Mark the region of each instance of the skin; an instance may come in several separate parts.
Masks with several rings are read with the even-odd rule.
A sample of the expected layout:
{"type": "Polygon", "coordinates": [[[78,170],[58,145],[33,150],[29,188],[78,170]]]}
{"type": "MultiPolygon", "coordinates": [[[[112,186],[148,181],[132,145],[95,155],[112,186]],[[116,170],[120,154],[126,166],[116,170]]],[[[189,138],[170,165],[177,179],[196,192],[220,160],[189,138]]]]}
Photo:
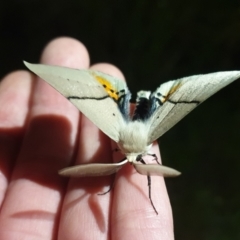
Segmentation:
{"type": "MultiPolygon", "coordinates": [[[[46,83],[27,71],[15,71],[4,77],[0,86],[0,201],[1,205],[0,220],[0,239],[11,240],[22,239],[26,240],[55,239],[64,240],[81,239],[85,240],[92,239],[117,239],[153,239],[170,240],[174,239],[173,234],[172,212],[163,177],[152,177],[152,198],[159,215],[155,213],[148,198],[147,178],[137,173],[130,164],[121,169],[116,176],[114,190],[107,194],[100,196],[96,194],[107,191],[115,176],[70,179],[62,177],[57,174],[58,170],[71,165],[92,162],[107,162],[118,161],[124,157],[118,152],[112,150],[117,146],[85,117],[68,101],[46,83]]],[[[69,38],[59,38],[52,41],[44,48],[41,58],[41,63],[52,65],[57,65],[83,69],[89,68],[89,55],[84,45],[75,39],[69,38]]],[[[123,75],[118,68],[110,64],[101,63],[90,67],[120,78],[124,79],[123,75]]],[[[160,157],[158,146],[154,144],[152,151],[160,157]]]]}

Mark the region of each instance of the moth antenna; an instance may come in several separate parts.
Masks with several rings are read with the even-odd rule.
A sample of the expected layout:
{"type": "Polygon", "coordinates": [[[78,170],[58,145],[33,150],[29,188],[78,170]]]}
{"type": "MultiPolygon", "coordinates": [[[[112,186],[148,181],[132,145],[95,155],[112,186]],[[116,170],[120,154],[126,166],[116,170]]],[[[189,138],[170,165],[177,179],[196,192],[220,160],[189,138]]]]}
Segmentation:
{"type": "Polygon", "coordinates": [[[146,154],[153,157],[153,159],[152,160],[157,162],[157,164],[162,165],[158,160],[158,158],[156,154],[147,153],[149,154],[146,154]]]}

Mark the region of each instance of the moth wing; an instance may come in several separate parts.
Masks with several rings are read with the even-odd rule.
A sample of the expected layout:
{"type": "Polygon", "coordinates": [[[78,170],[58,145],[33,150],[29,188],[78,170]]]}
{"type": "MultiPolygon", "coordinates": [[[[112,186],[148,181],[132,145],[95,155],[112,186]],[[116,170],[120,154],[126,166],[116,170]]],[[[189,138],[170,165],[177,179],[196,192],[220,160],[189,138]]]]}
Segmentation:
{"type": "Polygon", "coordinates": [[[119,92],[126,93],[128,92],[125,82],[117,79],[111,76],[97,71],[87,70],[81,70],[62,67],[37,64],[32,64],[25,62],[23,63],[33,72],[44,80],[58,91],[70,101],[88,118],[100,129],[114,141],[118,142],[120,129],[124,126],[125,122],[116,102],[120,96],[119,97],[119,92]],[[106,89],[102,86],[106,86],[106,89]]]}
{"type": "Polygon", "coordinates": [[[178,171],[172,168],[167,167],[162,165],[156,164],[134,164],[134,168],[135,168],[137,172],[143,175],[154,176],[172,177],[180,176],[178,175],[182,174],[178,171]]]}
{"type": "Polygon", "coordinates": [[[192,110],[206,99],[224,87],[240,77],[240,71],[231,71],[227,72],[220,72],[208,74],[191,76],[192,77],[186,77],[178,80],[172,81],[167,82],[163,84],[154,92],[152,96],[157,99],[159,105],[148,121],[150,122],[146,123],[150,125],[150,130],[148,138],[148,144],[150,144],[165,133],[186,115],[192,110]]]}
{"type": "Polygon", "coordinates": [[[117,172],[122,166],[128,162],[128,160],[124,160],[124,161],[118,163],[104,164],[92,163],[94,164],[83,164],[76,166],[68,167],[63,169],[59,171],[59,174],[63,176],[74,177],[82,177],[99,176],[103,176],[110,175],[117,172]]]}

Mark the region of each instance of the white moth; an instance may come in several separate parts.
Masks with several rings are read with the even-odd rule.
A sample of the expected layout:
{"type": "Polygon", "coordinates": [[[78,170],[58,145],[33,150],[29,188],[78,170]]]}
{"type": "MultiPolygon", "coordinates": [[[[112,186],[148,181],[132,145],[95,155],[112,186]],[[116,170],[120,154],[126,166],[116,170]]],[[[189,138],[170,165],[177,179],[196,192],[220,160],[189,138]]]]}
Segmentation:
{"type": "Polygon", "coordinates": [[[117,143],[119,150],[126,156],[123,160],[117,163],[101,164],[83,164],[62,169],[59,173],[65,176],[77,177],[109,175],[115,173],[128,162],[133,165],[137,172],[148,176],[149,194],[149,198],[156,213],[158,213],[152,201],[151,196],[150,185],[151,181],[150,176],[155,175],[167,177],[179,176],[180,172],[171,168],[160,165],[155,155],[150,152],[151,144],[166,132],[192,110],[206,99],[219,90],[240,77],[240,71],[220,72],[202,75],[197,75],[167,82],[161,85],[152,93],[148,91],[140,91],[137,98],[137,102],[132,118],[129,114],[129,102],[131,95],[124,81],[115,78],[111,76],[98,71],[90,70],[79,70],[62,67],[37,64],[32,64],[24,62],[29,69],[52,86],[70,101],[104,133],[117,143]],[[142,157],[149,155],[154,157],[158,164],[146,164],[142,157]]]}

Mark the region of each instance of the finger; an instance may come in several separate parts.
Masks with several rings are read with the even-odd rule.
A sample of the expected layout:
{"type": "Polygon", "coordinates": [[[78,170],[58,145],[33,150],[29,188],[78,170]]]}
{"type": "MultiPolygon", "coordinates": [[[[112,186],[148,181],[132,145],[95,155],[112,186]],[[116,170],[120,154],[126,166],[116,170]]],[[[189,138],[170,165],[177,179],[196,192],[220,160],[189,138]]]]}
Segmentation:
{"type": "MultiPolygon", "coordinates": [[[[66,195],[63,207],[62,218],[60,226],[61,231],[59,235],[60,239],[74,239],[78,238],[83,239],[109,239],[109,210],[111,198],[111,193],[100,196],[96,194],[107,191],[112,181],[112,176],[107,177],[77,178],[70,179],[69,188],[66,195]]],[[[104,134],[91,122],[86,117],[82,116],[80,125],[79,148],[76,164],[95,162],[102,163],[107,163],[112,162],[112,151],[110,139],[104,134]]],[[[91,69],[101,71],[120,78],[124,77],[117,68],[109,64],[98,64],[91,67],[91,69]]]]}
{"type": "MultiPolygon", "coordinates": [[[[66,182],[62,178],[57,175],[57,170],[68,164],[73,156],[77,133],[79,113],[69,102],[53,89],[41,80],[38,80],[33,93],[32,107],[30,112],[28,129],[14,170],[12,179],[1,213],[0,226],[8,230],[1,239],[35,239],[39,238],[44,239],[52,239],[56,234],[58,213],[61,205],[61,201],[66,182]]],[[[53,41],[48,44],[43,52],[42,61],[46,64],[51,64],[69,66],[81,68],[86,68],[89,61],[87,52],[84,46],[75,40],[68,38],[61,38],[53,41]]]]}
{"type": "MultiPolygon", "coordinates": [[[[151,239],[172,240],[174,239],[173,234],[172,213],[170,204],[163,177],[151,177],[151,189],[152,199],[158,212],[158,216],[155,212],[149,200],[148,195],[147,177],[137,173],[131,165],[128,165],[120,170],[117,175],[114,193],[112,211],[112,238],[114,235],[114,239],[133,239],[135,235],[140,239],[151,239]]],[[[158,157],[160,160],[160,153],[157,145],[154,145],[152,150],[158,157]]]]}
{"type": "Polygon", "coordinates": [[[4,198],[13,166],[14,163],[20,148],[23,134],[25,128],[24,127],[29,107],[30,96],[31,91],[32,83],[31,75],[27,72],[21,71],[17,71],[8,75],[1,81],[0,90],[0,160],[0,172],[1,170],[0,179],[0,205],[2,205],[3,198],[4,198]]]}

